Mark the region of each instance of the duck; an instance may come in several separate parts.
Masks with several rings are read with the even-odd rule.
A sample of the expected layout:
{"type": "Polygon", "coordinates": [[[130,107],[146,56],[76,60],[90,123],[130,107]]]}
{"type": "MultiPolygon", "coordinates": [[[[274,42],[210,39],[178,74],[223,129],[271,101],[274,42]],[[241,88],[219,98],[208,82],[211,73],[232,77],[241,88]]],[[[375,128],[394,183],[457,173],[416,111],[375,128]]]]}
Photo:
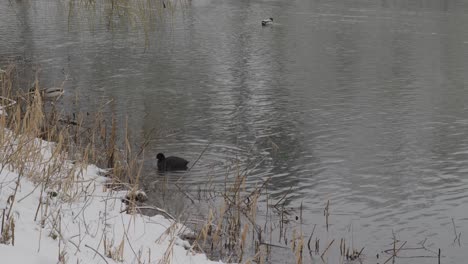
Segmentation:
{"type": "Polygon", "coordinates": [[[188,169],[187,165],[188,161],[182,158],[174,156],[167,157],[162,153],[158,153],[156,157],[158,161],[157,164],[159,172],[160,171],[171,171],[182,170],[186,170],[188,169]]]}
{"type": "MultiPolygon", "coordinates": [[[[62,87],[53,87],[41,89],[39,89],[39,94],[45,99],[53,99],[61,97],[64,93],[63,84],[62,87]]],[[[30,88],[29,92],[34,94],[36,89],[35,84],[30,88]]]]}
{"type": "Polygon", "coordinates": [[[47,88],[40,91],[44,99],[45,98],[50,99],[57,98],[61,97],[64,93],[64,89],[61,87],[49,87],[51,88],[47,88]]]}
{"type": "Polygon", "coordinates": [[[262,20],[261,22],[262,26],[266,26],[272,24],[273,22],[273,18],[269,18],[269,19],[262,20]]]}

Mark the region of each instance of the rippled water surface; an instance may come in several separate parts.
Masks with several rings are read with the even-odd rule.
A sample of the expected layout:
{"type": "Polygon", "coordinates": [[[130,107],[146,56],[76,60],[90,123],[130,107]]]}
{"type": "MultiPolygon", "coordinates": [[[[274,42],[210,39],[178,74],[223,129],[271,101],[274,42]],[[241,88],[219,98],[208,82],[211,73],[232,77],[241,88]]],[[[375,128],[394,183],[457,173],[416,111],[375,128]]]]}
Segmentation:
{"type": "MultiPolygon", "coordinates": [[[[111,30],[104,19],[88,16],[68,16],[69,5],[49,1],[3,1],[0,5],[0,57],[3,65],[9,57],[41,64],[44,82],[57,83],[63,79],[62,71],[69,73],[72,79],[67,85],[66,97],[72,98],[78,93],[91,108],[114,97],[113,108],[123,120],[127,115],[132,133],[136,135],[150,134],[152,139],[147,156],[146,179],[158,179],[152,159],[157,152],[181,155],[193,162],[203,153],[189,176],[177,175],[179,183],[189,187],[188,191],[206,187],[207,182],[222,187],[228,167],[256,164],[246,181],[252,185],[271,176],[269,191],[272,199],[278,200],[288,192],[287,206],[297,208],[303,203],[304,230],[309,234],[315,224],[324,226],[323,207],[330,200],[332,230],[327,237],[340,239],[351,231],[356,247],[366,246],[368,263],[384,262],[373,255],[391,247],[392,234],[414,246],[423,239],[431,250],[442,248],[445,263],[465,263],[468,256],[468,204],[468,6],[467,1],[422,0],[418,1],[364,0],[339,1],[299,0],[291,1],[245,0],[235,1],[194,0],[186,2],[183,11],[154,22],[146,33],[125,18],[111,30]],[[276,23],[270,27],[260,27],[260,19],[272,16],[276,23]],[[461,237],[460,244],[453,243],[454,233],[452,218],[461,237]]],[[[437,263],[435,258],[400,258],[396,263],[437,263]]],[[[405,252],[405,256],[434,255],[429,251],[405,252]]]]}

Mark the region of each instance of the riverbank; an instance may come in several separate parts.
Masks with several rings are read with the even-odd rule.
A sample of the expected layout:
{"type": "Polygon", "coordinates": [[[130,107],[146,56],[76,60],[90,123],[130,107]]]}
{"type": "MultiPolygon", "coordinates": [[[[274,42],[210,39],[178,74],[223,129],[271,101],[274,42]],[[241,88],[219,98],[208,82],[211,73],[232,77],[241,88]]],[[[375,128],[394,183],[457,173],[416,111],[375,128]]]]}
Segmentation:
{"type": "MultiPolygon", "coordinates": [[[[93,165],[87,165],[65,159],[67,154],[55,155],[56,144],[37,139],[33,139],[26,145],[17,145],[18,141],[13,141],[8,145],[3,142],[0,181],[0,201],[2,212],[2,234],[0,246],[0,254],[4,263],[216,263],[208,260],[205,255],[196,253],[187,241],[180,239],[179,235],[192,232],[183,225],[160,215],[150,217],[136,213],[129,213],[128,207],[121,199],[126,196],[126,191],[115,191],[108,187],[108,178],[99,175],[104,171],[93,165]],[[12,166],[5,162],[19,147],[27,147],[35,150],[34,162],[20,171],[10,170],[12,166]],[[51,174],[45,173],[54,167],[56,173],[51,174]],[[48,175],[45,181],[39,179],[44,179],[41,175],[48,175]]],[[[13,134],[3,129],[7,138],[13,134]]]]}
{"type": "Polygon", "coordinates": [[[16,77],[14,64],[0,72],[0,159],[0,253],[1,263],[218,263],[208,260],[207,256],[194,250],[190,243],[179,237],[188,235],[194,237],[193,232],[162,209],[150,207],[159,214],[152,216],[140,214],[141,199],[147,196],[138,190],[139,165],[129,146],[121,153],[116,144],[115,123],[109,128],[97,117],[86,127],[78,115],[75,120],[61,115],[55,104],[61,98],[47,98],[47,89],[40,87],[36,78],[34,92],[22,89],[13,89],[14,84],[20,81],[16,77]],[[109,169],[105,170],[92,164],[104,159],[109,169]]]}

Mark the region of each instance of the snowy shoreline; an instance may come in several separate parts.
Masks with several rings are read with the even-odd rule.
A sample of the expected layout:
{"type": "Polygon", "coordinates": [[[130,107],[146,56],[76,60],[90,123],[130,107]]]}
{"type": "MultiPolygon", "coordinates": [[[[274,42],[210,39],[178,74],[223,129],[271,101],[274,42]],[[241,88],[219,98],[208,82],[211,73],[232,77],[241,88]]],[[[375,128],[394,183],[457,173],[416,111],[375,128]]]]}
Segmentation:
{"type": "MultiPolygon", "coordinates": [[[[102,170],[93,165],[80,165],[67,159],[62,153],[58,157],[54,152],[55,144],[34,138],[27,147],[41,149],[35,155],[41,157],[30,164],[23,171],[19,172],[8,164],[3,164],[0,173],[0,214],[3,214],[2,227],[2,236],[0,240],[0,255],[3,263],[175,263],[220,263],[208,260],[206,255],[195,252],[187,241],[180,239],[178,235],[190,232],[187,227],[159,215],[151,217],[139,214],[127,214],[125,209],[126,205],[120,200],[126,195],[126,191],[113,191],[106,186],[108,178],[101,176],[102,170]],[[50,168],[56,168],[58,163],[62,167],[57,173],[49,174],[50,168]],[[38,175],[47,173],[46,180],[38,175]]],[[[9,151],[1,150],[2,162],[6,160],[9,151]]]]}

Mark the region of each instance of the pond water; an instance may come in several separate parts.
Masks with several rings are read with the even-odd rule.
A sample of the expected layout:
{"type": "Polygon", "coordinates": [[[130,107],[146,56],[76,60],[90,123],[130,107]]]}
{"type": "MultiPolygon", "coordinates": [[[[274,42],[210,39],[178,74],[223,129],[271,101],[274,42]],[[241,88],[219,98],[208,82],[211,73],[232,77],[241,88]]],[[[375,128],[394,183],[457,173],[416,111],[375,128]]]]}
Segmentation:
{"type": "MultiPolygon", "coordinates": [[[[375,255],[391,247],[392,235],[414,247],[422,240],[432,252],[442,248],[443,263],[465,263],[468,256],[468,191],[468,9],[467,1],[449,0],[354,0],[348,1],[286,0],[187,0],[180,12],[165,11],[146,29],[124,15],[110,27],[104,16],[70,15],[68,3],[49,1],[1,1],[0,6],[0,62],[13,59],[41,64],[43,83],[61,83],[66,72],[71,78],[66,87],[66,97],[71,98],[78,94],[84,106],[95,109],[103,102],[113,99],[112,108],[121,120],[128,118],[130,131],[138,137],[149,134],[152,139],[147,151],[146,180],[158,179],[153,158],[158,152],[182,156],[193,162],[199,158],[189,176],[177,174],[177,181],[189,191],[205,187],[208,182],[213,186],[224,186],[227,167],[255,164],[246,180],[249,187],[271,176],[269,187],[270,198],[276,201],[288,193],[287,206],[297,209],[303,203],[303,229],[309,235],[315,225],[324,227],[323,209],[329,199],[331,232],[318,227],[316,232],[328,240],[351,236],[357,248],[365,247],[366,263],[384,262],[375,255]],[[272,26],[262,27],[259,21],[269,17],[275,18],[272,26]],[[454,223],[461,242],[454,242],[454,223]]],[[[399,258],[395,263],[436,263],[436,258],[399,258]]],[[[404,252],[405,257],[434,256],[431,251],[404,252]]],[[[280,263],[288,262],[285,255],[277,254],[280,263]]]]}

